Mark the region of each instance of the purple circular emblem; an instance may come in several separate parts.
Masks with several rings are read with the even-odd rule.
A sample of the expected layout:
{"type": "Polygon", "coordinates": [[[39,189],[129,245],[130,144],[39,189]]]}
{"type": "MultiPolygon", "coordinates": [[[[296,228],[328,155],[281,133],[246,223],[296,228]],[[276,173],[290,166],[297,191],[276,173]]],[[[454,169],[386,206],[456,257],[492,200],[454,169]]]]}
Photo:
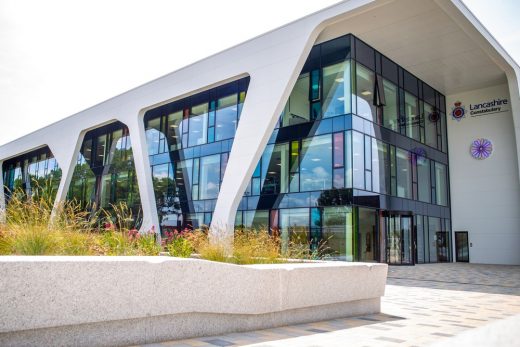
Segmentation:
{"type": "Polygon", "coordinates": [[[470,147],[470,152],[473,158],[480,160],[486,159],[491,156],[493,150],[493,146],[491,141],[487,139],[483,138],[480,138],[473,141],[470,147]]]}

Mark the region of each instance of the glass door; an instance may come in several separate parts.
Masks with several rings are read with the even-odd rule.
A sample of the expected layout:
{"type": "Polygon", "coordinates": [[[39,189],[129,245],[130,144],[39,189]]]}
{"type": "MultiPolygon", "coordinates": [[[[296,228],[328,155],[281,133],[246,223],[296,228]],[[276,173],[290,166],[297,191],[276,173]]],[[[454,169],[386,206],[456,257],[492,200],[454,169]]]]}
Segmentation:
{"type": "Polygon", "coordinates": [[[455,234],[456,257],[456,261],[459,262],[469,262],[468,232],[466,231],[456,231],[455,234]]]}
{"type": "Polygon", "coordinates": [[[396,214],[385,217],[386,231],[387,262],[390,264],[401,265],[414,265],[415,256],[414,254],[413,225],[412,216],[409,216],[396,214]]]}

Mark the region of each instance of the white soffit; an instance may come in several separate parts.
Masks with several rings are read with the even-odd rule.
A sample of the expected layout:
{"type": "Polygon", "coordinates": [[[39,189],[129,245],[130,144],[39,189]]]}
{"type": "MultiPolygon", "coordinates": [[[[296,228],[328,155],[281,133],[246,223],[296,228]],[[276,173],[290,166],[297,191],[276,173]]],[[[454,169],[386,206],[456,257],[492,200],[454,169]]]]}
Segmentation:
{"type": "Polygon", "coordinates": [[[504,83],[507,83],[505,73],[475,41],[466,34],[462,27],[462,23],[458,23],[449,16],[435,1],[397,0],[375,8],[352,18],[335,23],[324,30],[317,39],[319,43],[347,33],[352,33],[418,77],[446,95],[504,83]]]}

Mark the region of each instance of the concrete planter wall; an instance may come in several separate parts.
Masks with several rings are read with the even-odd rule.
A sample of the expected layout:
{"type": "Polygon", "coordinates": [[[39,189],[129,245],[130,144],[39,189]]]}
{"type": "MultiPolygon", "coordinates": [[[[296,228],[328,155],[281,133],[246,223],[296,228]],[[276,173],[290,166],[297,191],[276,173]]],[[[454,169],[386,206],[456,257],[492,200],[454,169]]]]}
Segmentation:
{"type": "Polygon", "coordinates": [[[272,327],[356,315],[380,312],[380,298],[384,293],[387,271],[387,264],[328,262],[240,266],[201,260],[164,257],[16,257],[0,257],[0,345],[66,345],[83,346],[128,345],[272,327]]]}

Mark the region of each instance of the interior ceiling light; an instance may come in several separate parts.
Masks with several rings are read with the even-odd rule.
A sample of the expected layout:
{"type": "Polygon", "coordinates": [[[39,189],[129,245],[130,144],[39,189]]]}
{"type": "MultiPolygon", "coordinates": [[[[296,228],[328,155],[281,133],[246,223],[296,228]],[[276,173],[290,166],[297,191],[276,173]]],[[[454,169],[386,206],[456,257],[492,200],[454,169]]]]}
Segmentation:
{"type": "Polygon", "coordinates": [[[344,82],[344,78],[336,78],[335,81],[339,83],[340,83],[344,82]]]}
{"type": "Polygon", "coordinates": [[[361,94],[367,96],[372,94],[373,93],[367,90],[365,90],[361,92],[361,94]]]}

